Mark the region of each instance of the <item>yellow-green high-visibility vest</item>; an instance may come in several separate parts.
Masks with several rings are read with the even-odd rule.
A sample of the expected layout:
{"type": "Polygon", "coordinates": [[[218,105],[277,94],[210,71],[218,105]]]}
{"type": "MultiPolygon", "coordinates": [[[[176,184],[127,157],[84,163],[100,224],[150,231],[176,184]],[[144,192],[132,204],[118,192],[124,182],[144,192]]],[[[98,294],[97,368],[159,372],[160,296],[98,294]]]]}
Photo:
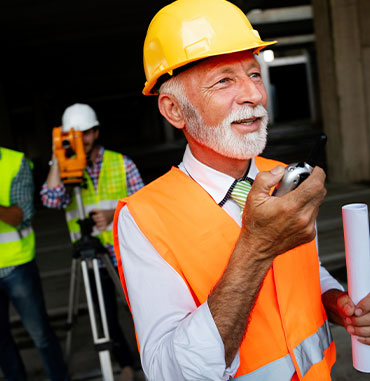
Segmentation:
{"type": "MultiPolygon", "coordinates": [[[[23,264],[32,260],[35,255],[35,236],[32,227],[25,228],[20,230],[15,227],[0,220],[0,268],[23,264]]],[[[8,207],[10,204],[11,187],[12,181],[16,176],[20,168],[23,156],[23,153],[1,147],[0,148],[0,172],[1,176],[0,197],[0,205],[8,207]]]]}
{"type": "MultiPolygon", "coordinates": [[[[127,196],[126,175],[124,162],[122,154],[107,150],[104,150],[103,160],[98,182],[97,190],[94,189],[93,182],[85,170],[84,176],[87,181],[87,188],[81,187],[81,193],[86,215],[87,218],[90,211],[94,209],[115,209],[118,201],[121,198],[127,196]]],[[[77,222],[79,218],[79,214],[75,195],[72,196],[72,201],[66,209],[66,219],[72,242],[75,242],[81,238],[80,227],[77,222]]],[[[102,232],[98,232],[95,228],[92,235],[99,238],[103,245],[108,244],[113,245],[112,224],[110,224],[106,230],[102,232]]]]}

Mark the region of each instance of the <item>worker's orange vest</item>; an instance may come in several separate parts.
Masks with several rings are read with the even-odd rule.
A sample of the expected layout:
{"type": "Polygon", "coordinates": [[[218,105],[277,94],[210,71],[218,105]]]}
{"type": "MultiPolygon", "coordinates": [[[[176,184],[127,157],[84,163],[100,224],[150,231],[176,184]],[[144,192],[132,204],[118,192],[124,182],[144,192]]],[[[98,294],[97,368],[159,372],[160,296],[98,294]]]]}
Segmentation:
{"type": "MultiPolygon", "coordinates": [[[[247,330],[240,348],[240,366],[235,377],[243,376],[241,380],[255,380],[280,379],[277,373],[271,378],[265,377],[266,372],[275,372],[290,355],[296,371],[294,379],[321,381],[331,380],[330,371],[335,361],[336,354],[321,296],[318,258],[315,240],[276,257],[264,280],[249,319],[247,330]]],[[[119,212],[125,204],[141,231],[157,251],[178,273],[185,281],[197,305],[204,303],[224,272],[240,232],[240,227],[209,195],[201,186],[177,168],[172,168],[169,172],[127,198],[122,199],[117,206],[114,222],[114,240],[119,272],[128,303],[130,305],[123,272],[118,242],[117,225],[119,212]]],[[[257,157],[255,162],[259,171],[266,171],[275,167],[279,162],[257,157]]]]}

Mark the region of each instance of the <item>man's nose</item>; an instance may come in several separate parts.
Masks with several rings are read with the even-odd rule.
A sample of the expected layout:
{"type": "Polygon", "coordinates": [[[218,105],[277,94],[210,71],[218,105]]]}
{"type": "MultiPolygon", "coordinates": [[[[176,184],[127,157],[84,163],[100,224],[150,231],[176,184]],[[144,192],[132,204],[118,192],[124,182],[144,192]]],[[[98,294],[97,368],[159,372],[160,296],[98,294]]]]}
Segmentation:
{"type": "Polygon", "coordinates": [[[237,102],[241,104],[248,104],[252,106],[256,106],[262,103],[264,96],[265,92],[263,84],[261,83],[256,84],[252,79],[248,77],[241,81],[239,88],[240,93],[237,98],[237,102]]]}

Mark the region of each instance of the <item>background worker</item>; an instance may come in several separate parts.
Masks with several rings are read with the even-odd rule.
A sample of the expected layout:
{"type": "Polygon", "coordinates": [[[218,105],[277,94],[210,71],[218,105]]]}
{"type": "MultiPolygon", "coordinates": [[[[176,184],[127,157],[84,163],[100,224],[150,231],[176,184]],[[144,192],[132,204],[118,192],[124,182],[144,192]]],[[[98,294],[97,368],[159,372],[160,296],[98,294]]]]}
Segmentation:
{"type": "Polygon", "coordinates": [[[47,315],[39,272],[35,260],[35,236],[31,225],[31,221],[34,213],[33,198],[34,187],[32,171],[28,162],[23,153],[0,147],[0,171],[1,175],[0,188],[0,366],[6,380],[16,380],[23,381],[27,379],[26,370],[12,336],[9,318],[9,302],[11,302],[20,316],[24,327],[31,337],[41,355],[49,380],[67,380],[68,376],[61,349],[57,339],[49,324],[47,315]]]}
{"type": "Polygon", "coordinates": [[[174,127],[183,130],[188,143],[182,163],[132,196],[121,200],[117,208],[114,225],[115,248],[122,282],[134,319],[144,372],[149,380],[228,380],[233,377],[239,380],[330,380],[330,371],[335,359],[335,346],[330,333],[328,319],[346,326],[349,332],[358,335],[360,341],[370,344],[370,295],[355,306],[338,282],[320,266],[315,243],[315,222],[320,205],[326,193],[324,185],[325,175],[322,169],[316,167],[310,177],[295,190],[282,197],[272,197],[269,192],[282,178],[284,167],[277,162],[259,157],[266,144],[267,98],[259,65],[254,55],[271,43],[262,41],[245,16],[235,5],[223,0],[177,0],[159,11],[150,24],[144,45],[144,66],[147,80],[143,92],[147,95],[159,93],[158,106],[161,113],[174,127]]]}
{"type": "MultiPolygon", "coordinates": [[[[87,156],[87,166],[84,172],[84,181],[87,187],[80,187],[86,214],[90,214],[95,223],[93,235],[98,237],[107,250],[115,266],[117,266],[113,248],[112,223],[114,212],[118,199],[126,195],[131,195],[143,186],[143,182],[136,166],[130,158],[119,153],[108,150],[98,144],[99,130],[99,122],[95,112],[89,105],[77,103],[66,108],[62,117],[62,129],[66,132],[72,128],[83,132],[83,143],[85,152],[87,156]]],[[[113,344],[113,354],[120,366],[124,375],[130,380],[133,375],[134,359],[128,344],[119,325],[115,286],[106,268],[102,267],[100,273],[109,331],[113,344]]],[[[77,214],[77,204],[74,196],[61,181],[58,165],[55,155],[53,154],[46,182],[42,185],[41,198],[44,206],[51,208],[65,209],[67,223],[73,243],[81,237],[77,214]]],[[[95,281],[91,283],[93,295],[96,301],[95,281]]]]}

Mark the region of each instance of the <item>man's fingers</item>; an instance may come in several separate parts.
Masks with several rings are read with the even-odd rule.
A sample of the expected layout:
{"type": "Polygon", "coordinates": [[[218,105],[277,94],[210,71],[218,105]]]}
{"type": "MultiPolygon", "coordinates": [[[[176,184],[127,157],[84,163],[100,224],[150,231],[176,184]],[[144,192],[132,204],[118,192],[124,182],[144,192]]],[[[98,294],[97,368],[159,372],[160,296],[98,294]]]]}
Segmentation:
{"type": "Polygon", "coordinates": [[[361,316],[370,312],[370,293],[360,301],[356,306],[355,315],[357,316],[361,316]]]}
{"type": "Polygon", "coordinates": [[[268,195],[272,187],[276,185],[280,181],[283,176],[284,172],[284,168],[281,164],[269,171],[261,172],[260,171],[257,175],[252,188],[253,193],[256,194],[262,193],[263,194],[268,195]]]}
{"type": "Polygon", "coordinates": [[[370,340],[370,328],[369,326],[363,327],[359,327],[351,325],[348,325],[347,327],[347,331],[349,334],[364,338],[369,338],[370,340]]]}
{"type": "Polygon", "coordinates": [[[367,327],[369,330],[369,337],[370,335],[370,315],[368,314],[361,317],[354,317],[356,316],[346,317],[345,320],[345,324],[354,326],[355,327],[367,327]]]}
{"type": "Polygon", "coordinates": [[[318,205],[321,204],[326,194],[325,184],[325,180],[326,176],[324,171],[319,167],[315,167],[311,175],[297,187],[294,191],[290,192],[291,196],[295,199],[300,199],[304,204],[314,202],[318,205]]]}
{"type": "Polygon", "coordinates": [[[366,338],[358,337],[357,340],[362,343],[368,345],[370,345],[370,338],[368,337],[366,338]]]}
{"type": "Polygon", "coordinates": [[[355,310],[355,306],[353,302],[347,293],[343,292],[337,297],[337,306],[338,310],[342,316],[345,316],[350,317],[350,316],[354,315],[355,310]]]}

